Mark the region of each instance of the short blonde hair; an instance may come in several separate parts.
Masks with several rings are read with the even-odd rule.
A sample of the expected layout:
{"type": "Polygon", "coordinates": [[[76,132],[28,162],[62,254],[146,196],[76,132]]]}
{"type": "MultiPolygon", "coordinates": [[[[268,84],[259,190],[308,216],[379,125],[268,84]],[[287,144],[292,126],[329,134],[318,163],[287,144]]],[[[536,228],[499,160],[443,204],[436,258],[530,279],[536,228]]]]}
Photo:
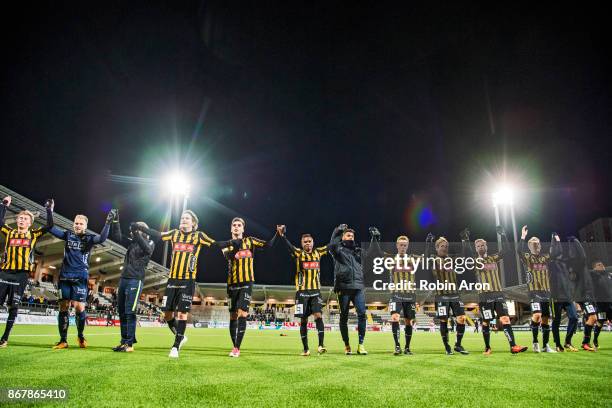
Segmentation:
{"type": "Polygon", "coordinates": [[[409,238],[408,237],[404,235],[401,235],[397,237],[396,242],[403,241],[409,241],[409,238]]]}
{"type": "Polygon", "coordinates": [[[537,237],[533,237],[529,239],[528,243],[537,242],[539,243],[540,241],[541,240],[537,237]]]}
{"type": "Polygon", "coordinates": [[[84,219],[86,224],[88,224],[88,217],[84,215],[80,214],[77,214],[75,217],[75,221],[77,218],[81,218],[84,219]]]}
{"type": "Polygon", "coordinates": [[[473,242],[476,244],[480,242],[484,242],[486,245],[486,240],[481,238],[477,239],[473,242]]]}
{"type": "Polygon", "coordinates": [[[192,219],[192,221],[194,222],[195,228],[196,230],[199,224],[199,220],[196,214],[191,210],[186,210],[181,214],[189,214],[192,219]]]}
{"type": "Polygon", "coordinates": [[[243,218],[238,217],[234,217],[236,218],[233,218],[231,224],[232,224],[237,221],[242,223],[243,227],[246,228],[246,223],[243,218]]]}
{"type": "Polygon", "coordinates": [[[448,245],[448,241],[445,237],[442,237],[438,238],[435,242],[435,247],[438,248],[438,247],[441,243],[446,242],[448,245]]]}
{"type": "Polygon", "coordinates": [[[21,210],[17,215],[17,216],[22,215],[26,215],[30,217],[32,225],[34,222],[35,217],[34,215],[31,211],[27,210],[21,210]]]}

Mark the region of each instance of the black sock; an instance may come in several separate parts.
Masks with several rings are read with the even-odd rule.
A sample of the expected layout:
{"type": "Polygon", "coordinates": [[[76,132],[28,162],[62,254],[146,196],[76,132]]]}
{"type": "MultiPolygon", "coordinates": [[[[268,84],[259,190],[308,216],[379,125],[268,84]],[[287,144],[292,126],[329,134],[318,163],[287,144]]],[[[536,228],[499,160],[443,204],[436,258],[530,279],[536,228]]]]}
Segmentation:
{"type": "Polygon", "coordinates": [[[18,312],[18,308],[14,307],[10,307],[8,311],[8,315],[7,319],[4,333],[1,339],[1,340],[6,341],[8,341],[9,336],[17,316],[18,312]]]}
{"type": "Polygon", "coordinates": [[[80,339],[84,338],[83,334],[86,323],[86,313],[84,310],[81,312],[77,312],[75,318],[77,327],[78,335],[80,339]]]}
{"type": "Polygon", "coordinates": [[[300,334],[303,346],[303,350],[305,351],[309,350],[308,343],[308,326],[307,328],[308,323],[308,319],[306,318],[302,318],[300,324],[300,334]]]}
{"type": "Polygon", "coordinates": [[[322,318],[318,318],[314,320],[316,321],[315,322],[318,335],[318,342],[319,346],[323,347],[324,345],[324,340],[325,328],[324,323],[322,318]]]}
{"type": "Polygon", "coordinates": [[[448,327],[447,322],[442,322],[441,320],[440,325],[440,332],[443,343],[446,349],[447,348],[449,347],[448,342],[448,327]]]}
{"type": "Polygon", "coordinates": [[[236,343],[236,347],[239,349],[241,345],[246,329],[247,324],[246,323],[246,318],[244,317],[239,317],[237,321],[237,326],[236,343]]]}
{"type": "Polygon", "coordinates": [[[593,332],[594,336],[593,341],[596,346],[598,345],[598,339],[600,332],[602,328],[597,322],[594,328],[593,332]]]}
{"type": "Polygon", "coordinates": [[[58,315],[58,328],[60,336],[60,341],[63,342],[67,342],[67,336],[69,325],[69,312],[67,311],[60,311],[58,315]]]}
{"type": "Polygon", "coordinates": [[[173,347],[179,348],[180,344],[184,337],[184,335],[186,328],[186,320],[178,320],[175,324],[176,331],[175,340],[173,347]]]}
{"type": "Polygon", "coordinates": [[[544,346],[548,345],[550,334],[550,326],[547,324],[542,324],[541,326],[543,337],[543,344],[544,346]]]}
{"type": "Polygon", "coordinates": [[[568,323],[567,332],[566,330],[565,344],[571,344],[572,338],[575,331],[575,329],[577,325],[577,319],[569,319],[568,323]]]}
{"type": "Polygon", "coordinates": [[[233,346],[236,347],[236,334],[237,324],[237,320],[230,320],[229,325],[229,329],[230,335],[232,342],[233,346]]]}
{"type": "Polygon", "coordinates": [[[538,336],[539,328],[540,324],[532,320],[531,323],[531,328],[533,340],[533,343],[538,343],[538,336]]]}
{"type": "Polygon", "coordinates": [[[393,321],[392,320],[391,326],[392,324],[392,328],[393,338],[395,343],[395,347],[400,347],[399,334],[400,327],[399,322],[393,321]]]}
{"type": "Polygon", "coordinates": [[[590,342],[591,333],[593,329],[593,325],[589,325],[585,324],[584,327],[584,336],[582,344],[589,344],[590,342]]]}
{"type": "Polygon", "coordinates": [[[345,346],[349,346],[348,324],[348,316],[346,317],[342,317],[341,315],[339,323],[340,328],[341,336],[345,344],[345,346]]]}
{"type": "Polygon", "coordinates": [[[503,325],[503,329],[505,336],[506,336],[511,347],[513,347],[516,345],[513,332],[512,326],[509,324],[505,324],[503,325]]]}
{"type": "Polygon", "coordinates": [[[462,339],[464,335],[465,331],[465,324],[457,324],[456,347],[457,346],[461,346],[462,339]]]}
{"type": "Polygon", "coordinates": [[[485,349],[490,349],[490,329],[488,325],[483,325],[482,328],[482,332],[485,345],[485,349]]]}
{"type": "Polygon", "coordinates": [[[405,339],[406,343],[405,348],[409,349],[410,347],[411,339],[413,331],[413,328],[411,324],[406,324],[405,329],[405,339]]]}
{"type": "Polygon", "coordinates": [[[367,319],[365,314],[358,316],[358,338],[359,344],[363,344],[366,332],[367,319]]]}
{"type": "MultiPolygon", "coordinates": [[[[553,334],[553,338],[555,343],[557,347],[561,347],[562,346],[560,342],[560,334],[559,330],[560,320],[556,319],[554,319],[552,323],[551,328],[553,334]]],[[[566,338],[566,343],[564,344],[567,344],[567,335],[566,338]]],[[[568,326],[568,332],[569,330],[569,324],[568,326]]]]}
{"type": "Polygon", "coordinates": [[[177,319],[173,318],[169,320],[167,320],[168,329],[169,328],[171,332],[175,335],[177,334],[176,321],[176,320],[177,319]]]}

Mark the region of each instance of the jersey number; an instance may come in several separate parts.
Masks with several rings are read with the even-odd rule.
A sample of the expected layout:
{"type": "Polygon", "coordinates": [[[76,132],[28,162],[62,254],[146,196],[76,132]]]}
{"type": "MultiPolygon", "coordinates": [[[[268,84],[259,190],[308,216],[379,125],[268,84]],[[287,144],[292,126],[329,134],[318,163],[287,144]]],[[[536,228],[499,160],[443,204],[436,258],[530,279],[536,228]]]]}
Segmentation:
{"type": "Polygon", "coordinates": [[[537,311],[541,311],[540,303],[538,302],[533,302],[535,303],[531,303],[531,308],[532,312],[537,311]]]}
{"type": "Polygon", "coordinates": [[[296,304],[296,309],[295,313],[296,315],[300,315],[303,314],[303,310],[304,306],[303,304],[296,304]]]}
{"type": "Polygon", "coordinates": [[[484,319],[491,320],[492,318],[492,311],[487,309],[484,309],[483,311],[483,315],[484,319]]]}

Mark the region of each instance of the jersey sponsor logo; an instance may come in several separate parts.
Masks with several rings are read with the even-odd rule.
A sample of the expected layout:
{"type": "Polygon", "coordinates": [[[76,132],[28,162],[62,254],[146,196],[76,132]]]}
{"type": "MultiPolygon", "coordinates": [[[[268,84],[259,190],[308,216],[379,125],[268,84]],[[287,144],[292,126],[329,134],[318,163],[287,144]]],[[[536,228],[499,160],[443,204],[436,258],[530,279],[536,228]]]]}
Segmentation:
{"type": "Polygon", "coordinates": [[[547,265],[543,263],[535,263],[532,265],[532,269],[535,271],[546,271],[547,269],[547,265]]]}
{"type": "Polygon", "coordinates": [[[173,250],[176,252],[193,252],[194,246],[193,244],[181,243],[175,243],[173,247],[173,250]]]}
{"type": "Polygon", "coordinates": [[[81,250],[84,248],[84,244],[79,240],[70,240],[66,241],[66,247],[71,250],[81,250]]]}
{"type": "Polygon", "coordinates": [[[302,269],[319,269],[320,267],[320,262],[318,261],[303,261],[302,264],[302,269]]]}
{"type": "Polygon", "coordinates": [[[240,250],[234,255],[235,259],[237,259],[252,258],[253,256],[251,250],[247,249],[242,249],[244,250],[240,250]]]}
{"type": "Polygon", "coordinates": [[[490,271],[498,269],[497,268],[497,264],[495,263],[485,263],[483,269],[484,270],[490,271]]]}
{"type": "Polygon", "coordinates": [[[9,246],[14,247],[29,247],[31,243],[31,240],[27,238],[11,238],[9,242],[9,246]]]}

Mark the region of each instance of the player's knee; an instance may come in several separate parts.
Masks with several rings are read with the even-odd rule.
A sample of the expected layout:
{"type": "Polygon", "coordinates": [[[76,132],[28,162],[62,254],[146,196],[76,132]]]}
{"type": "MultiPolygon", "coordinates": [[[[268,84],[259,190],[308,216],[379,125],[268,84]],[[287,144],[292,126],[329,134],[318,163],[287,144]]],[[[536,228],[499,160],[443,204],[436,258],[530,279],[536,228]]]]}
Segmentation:
{"type": "Polygon", "coordinates": [[[391,321],[394,322],[399,322],[400,318],[399,314],[395,313],[391,315],[391,321]]]}
{"type": "Polygon", "coordinates": [[[166,321],[171,320],[174,318],[174,313],[170,311],[166,311],[165,313],[164,311],[164,318],[166,321]]]}
{"type": "MultiPolygon", "coordinates": [[[[508,316],[502,316],[500,319],[501,323],[505,325],[510,324],[510,320],[508,316]]],[[[484,325],[484,322],[483,323],[484,325]]]]}
{"type": "Polygon", "coordinates": [[[597,319],[596,315],[591,315],[588,317],[587,324],[592,325],[594,325],[596,323],[597,319]]]}
{"type": "Polygon", "coordinates": [[[549,322],[549,318],[544,316],[542,316],[541,319],[542,324],[548,324],[549,322]]]}
{"type": "Polygon", "coordinates": [[[406,325],[410,325],[411,326],[413,322],[411,319],[407,318],[405,318],[404,321],[406,325]]]}
{"type": "Polygon", "coordinates": [[[542,317],[541,313],[533,313],[532,315],[532,319],[534,322],[538,322],[540,321],[542,317]]]}
{"type": "Polygon", "coordinates": [[[180,321],[187,320],[188,314],[189,313],[178,312],[177,315],[177,320],[182,320],[180,321]]]}
{"type": "Polygon", "coordinates": [[[466,320],[464,315],[462,315],[457,317],[457,323],[461,324],[465,324],[465,320],[466,320]]]}
{"type": "MultiPolygon", "coordinates": [[[[484,327],[488,327],[489,325],[489,321],[487,320],[483,320],[481,324],[483,328],[484,327]]],[[[503,323],[503,320],[502,321],[503,323]]]]}
{"type": "Polygon", "coordinates": [[[322,314],[318,312],[314,313],[313,312],[313,317],[315,320],[318,319],[322,318],[322,314]]]}

